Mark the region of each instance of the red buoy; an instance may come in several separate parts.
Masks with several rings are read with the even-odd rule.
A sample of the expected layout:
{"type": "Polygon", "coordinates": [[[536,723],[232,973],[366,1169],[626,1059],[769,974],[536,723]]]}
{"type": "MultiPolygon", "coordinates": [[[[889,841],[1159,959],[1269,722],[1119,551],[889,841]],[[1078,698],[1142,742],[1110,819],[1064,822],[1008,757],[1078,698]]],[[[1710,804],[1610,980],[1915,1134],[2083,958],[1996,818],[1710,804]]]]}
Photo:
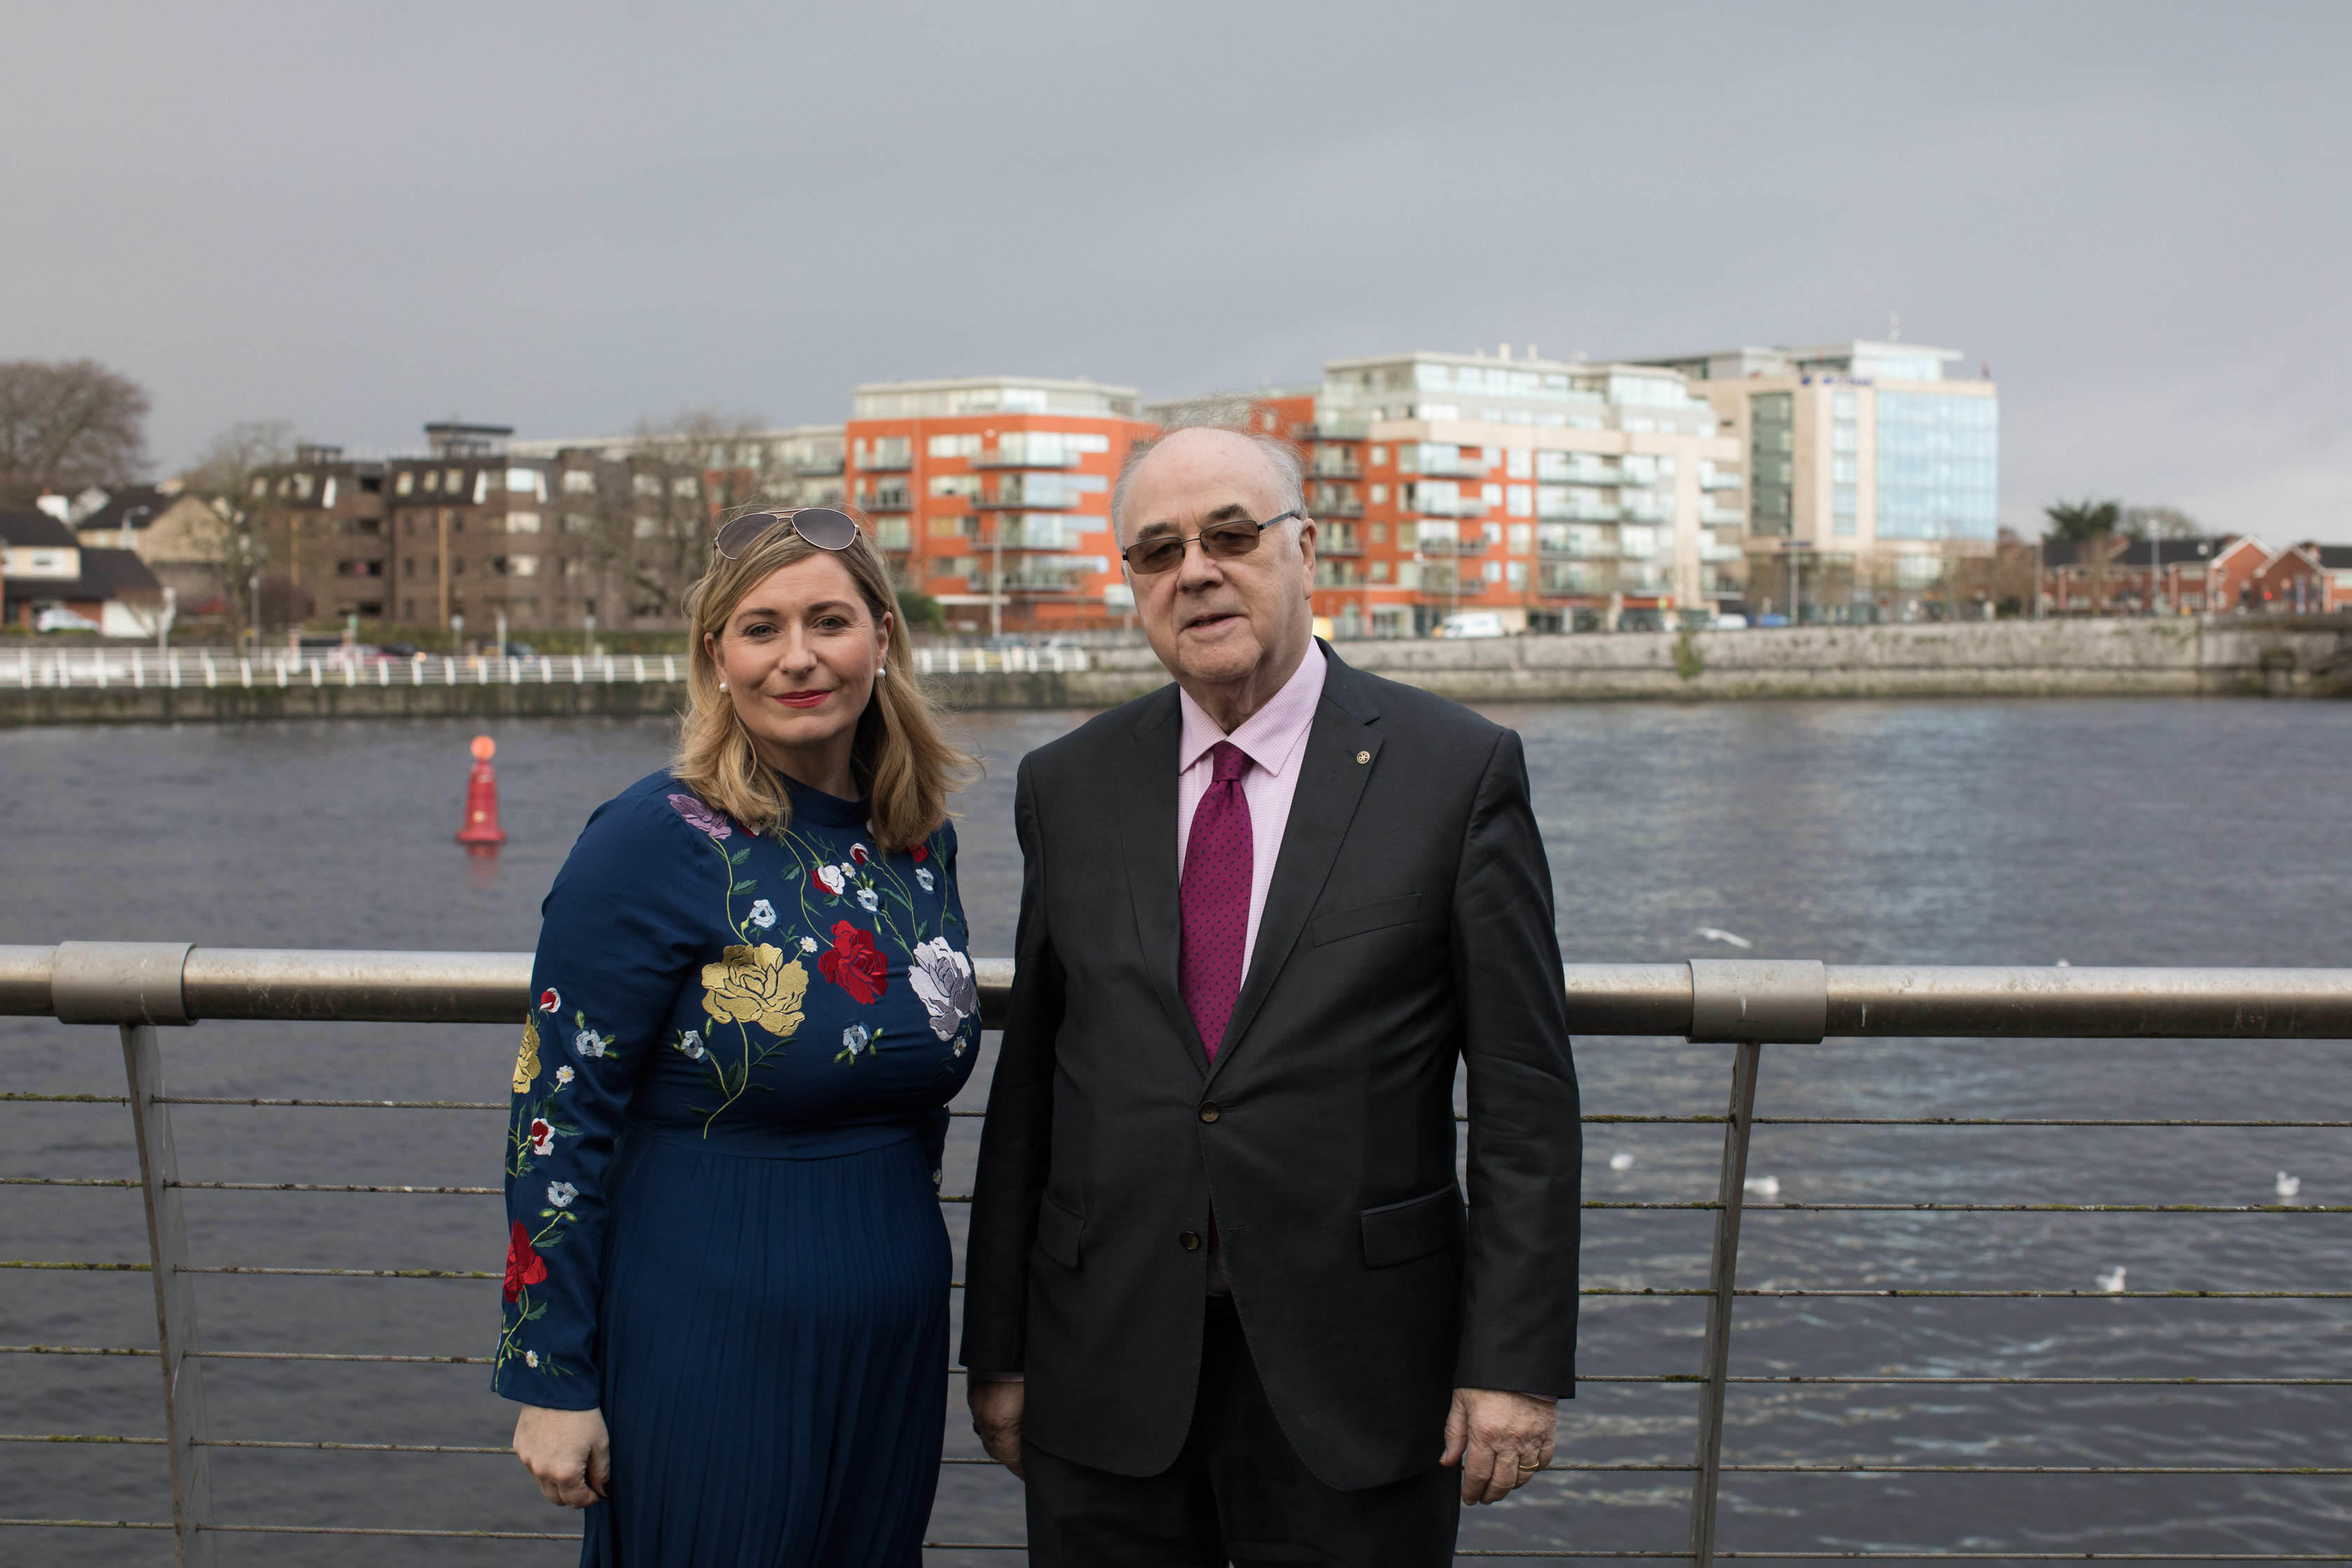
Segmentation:
{"type": "Polygon", "coordinates": [[[456,837],[457,842],[469,846],[498,846],[508,837],[499,823],[497,779],[490,761],[495,752],[495,742],[484,734],[472,740],[471,752],[476,761],[468,779],[465,819],[456,837]]]}

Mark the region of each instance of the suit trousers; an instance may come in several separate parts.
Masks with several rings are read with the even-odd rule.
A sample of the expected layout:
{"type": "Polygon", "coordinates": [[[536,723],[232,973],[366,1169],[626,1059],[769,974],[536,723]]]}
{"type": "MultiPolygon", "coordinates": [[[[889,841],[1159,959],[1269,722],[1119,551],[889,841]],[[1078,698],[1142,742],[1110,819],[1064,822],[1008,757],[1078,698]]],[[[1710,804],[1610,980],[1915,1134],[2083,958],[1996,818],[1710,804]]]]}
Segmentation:
{"type": "Polygon", "coordinates": [[[1459,1515],[1459,1473],[1434,1463],[1443,1434],[1431,1432],[1432,1464],[1426,1471],[1385,1486],[1352,1491],[1332,1489],[1316,1479],[1295,1455],[1266,1397],[1230,1296],[1208,1300],[1201,1370],[1190,1432],[1175,1463],[1160,1475],[1140,1478],[1115,1474],[1024,1445],[1029,1561],[1041,1568],[1216,1568],[1281,1564],[1345,1565],[1349,1568],[1442,1568],[1452,1561],[1459,1515]]]}

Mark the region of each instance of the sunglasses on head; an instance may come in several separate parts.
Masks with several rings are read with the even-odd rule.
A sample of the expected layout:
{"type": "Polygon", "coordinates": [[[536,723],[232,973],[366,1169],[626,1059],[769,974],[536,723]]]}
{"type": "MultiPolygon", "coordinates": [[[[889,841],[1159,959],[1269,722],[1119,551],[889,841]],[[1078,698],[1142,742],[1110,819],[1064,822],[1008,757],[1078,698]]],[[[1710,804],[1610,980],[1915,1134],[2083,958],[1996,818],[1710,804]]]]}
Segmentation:
{"type": "Polygon", "coordinates": [[[1120,552],[1130,571],[1139,574],[1154,574],[1174,569],[1183,559],[1186,545],[1197,538],[1205,555],[1213,559],[1235,559],[1255,552],[1265,531],[1303,513],[1293,509],[1260,523],[1242,517],[1212,523],[1194,535],[1181,536],[1171,533],[1139,541],[1120,552]]]}
{"type": "Polygon", "coordinates": [[[781,525],[814,546],[831,552],[845,551],[856,540],[860,526],[849,513],[831,508],[813,507],[745,514],[723,525],[714,536],[714,548],[720,556],[730,561],[738,558],[781,525]]]}

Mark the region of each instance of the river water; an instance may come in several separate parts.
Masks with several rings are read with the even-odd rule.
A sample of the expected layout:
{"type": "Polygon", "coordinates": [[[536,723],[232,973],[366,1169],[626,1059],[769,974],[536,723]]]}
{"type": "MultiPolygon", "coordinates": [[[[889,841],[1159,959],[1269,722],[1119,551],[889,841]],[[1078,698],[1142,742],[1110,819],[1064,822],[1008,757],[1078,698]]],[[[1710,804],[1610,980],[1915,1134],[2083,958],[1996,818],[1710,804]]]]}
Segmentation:
{"type": "MultiPolygon", "coordinates": [[[[1751,954],[1851,962],[2344,965],[2352,706],[2142,700],[1496,707],[1526,738],[1570,961],[1738,955],[1698,929],[1739,933],[1751,954]]],[[[669,737],[653,722],[534,721],[497,729],[509,847],[486,863],[454,847],[471,726],[444,721],[0,732],[0,942],[170,938],[225,945],[528,949],[540,897],[591,807],[661,763],[669,737]]],[[[1919,1384],[1740,1384],[1730,1395],[1727,1460],[1735,1465],[2352,1467],[2352,1426],[2342,1387],[1970,1384],[1965,1377],[2352,1377],[2352,1302],[2318,1300],[1806,1299],[1742,1301],[1734,1375],[1920,1376],[1919,1384]]],[[[2352,1478],[1788,1473],[1728,1475],[1721,1545],[1745,1552],[2332,1552],[2352,1549],[2352,1478]]],[[[2134,1289],[2348,1289],[2345,1215],[1780,1214],[1750,1209],[1741,1285],[2084,1289],[2118,1266],[2134,1289]]],[[[2340,1044],[1910,1041],[1767,1047],[1762,1117],[2062,1116],[2352,1121],[2352,1055],[2340,1044]]],[[[2352,1204],[2352,1141],[2343,1130],[1763,1127],[1750,1163],[1787,1201],[2265,1204],[2285,1171],[2306,1205],[2352,1204]]],[[[503,1100],[513,1029],[210,1024],[165,1036],[173,1095],[503,1100]]],[[[508,1458],[224,1448],[213,1459],[223,1521],[541,1530],[564,1526],[508,1458]]],[[[227,1108],[174,1114],[185,1176],[210,1181],[496,1184],[501,1119],[495,1112],[227,1108]]],[[[216,1438],[498,1445],[512,1425],[480,1366],[212,1361],[204,1369],[216,1438]]],[[[495,1269],[503,1256],[499,1205],[489,1197],[192,1192],[192,1247],[200,1263],[495,1269]]],[[[484,1282],[205,1277],[197,1294],[204,1347],[481,1356],[494,1339],[496,1287],[484,1282]]],[[[1507,1504],[1465,1516],[1464,1547],[1673,1550],[1684,1542],[1686,1476],[1624,1469],[1547,1475],[1507,1504]]],[[[990,774],[963,803],[963,887],[977,952],[1009,953],[1019,875],[1009,805],[1016,759],[1084,716],[1015,712],[962,721],[990,774]]],[[[153,1361],[0,1353],[0,1433],[159,1433],[153,1361]]],[[[152,1447],[0,1446],[0,1517],[155,1520],[168,1514],[162,1454],[152,1447]]],[[[152,1345],[152,1286],[143,1275],[0,1271],[0,1344],[152,1345]]],[[[1728,1087],[1728,1049],[1642,1038],[1580,1041],[1588,1112],[1719,1113],[1728,1087]]],[[[1563,1460],[1686,1466],[1696,1393],[1676,1384],[1591,1383],[1563,1411],[1563,1460]]],[[[143,1258],[134,1193],[0,1186],[0,1258],[143,1258]]],[[[0,1174],[119,1178],[137,1169],[121,1106],[0,1103],[0,1174]]],[[[1587,1194],[1620,1202],[1710,1197],[1720,1134],[1702,1126],[1590,1127],[1587,1194]]],[[[1705,1212],[1592,1213],[1583,1256],[1587,1284],[1686,1287],[1704,1282],[1705,1212]]],[[[1696,1369],[1702,1308],[1685,1298],[1589,1302],[1580,1361],[1601,1377],[1696,1369]]],[[[0,1019],[0,1091],[120,1094],[121,1058],[110,1032],[0,1019]]],[[[226,1537],[224,1562],[559,1563],[564,1545],[226,1537]]],[[[932,1534],[961,1542],[1019,1539],[1018,1492],[999,1470],[949,1468],[932,1534]]],[[[163,1532],[0,1531],[0,1561],[166,1563],[163,1532]]],[[[946,1184],[967,1190],[975,1122],[961,1121],[946,1184]]],[[[1002,1563],[1004,1553],[933,1552],[932,1563],[1002,1563]]],[[[951,1410],[948,1453],[977,1453],[951,1410]]]]}

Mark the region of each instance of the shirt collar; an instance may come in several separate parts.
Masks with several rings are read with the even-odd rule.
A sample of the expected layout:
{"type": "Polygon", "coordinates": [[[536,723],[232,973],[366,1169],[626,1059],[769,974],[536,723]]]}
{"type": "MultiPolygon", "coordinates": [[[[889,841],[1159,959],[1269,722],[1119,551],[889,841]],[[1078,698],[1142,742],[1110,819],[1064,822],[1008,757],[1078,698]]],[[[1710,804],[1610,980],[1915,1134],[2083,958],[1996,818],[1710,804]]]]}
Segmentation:
{"type": "Polygon", "coordinates": [[[1271,700],[1228,735],[1195,700],[1180,688],[1179,700],[1181,718],[1179,754],[1180,773],[1195,766],[1218,742],[1229,741],[1244,752],[1257,767],[1278,776],[1288,770],[1311,726],[1328,668],[1319,645],[1311,641],[1298,668],[1271,700]]]}

